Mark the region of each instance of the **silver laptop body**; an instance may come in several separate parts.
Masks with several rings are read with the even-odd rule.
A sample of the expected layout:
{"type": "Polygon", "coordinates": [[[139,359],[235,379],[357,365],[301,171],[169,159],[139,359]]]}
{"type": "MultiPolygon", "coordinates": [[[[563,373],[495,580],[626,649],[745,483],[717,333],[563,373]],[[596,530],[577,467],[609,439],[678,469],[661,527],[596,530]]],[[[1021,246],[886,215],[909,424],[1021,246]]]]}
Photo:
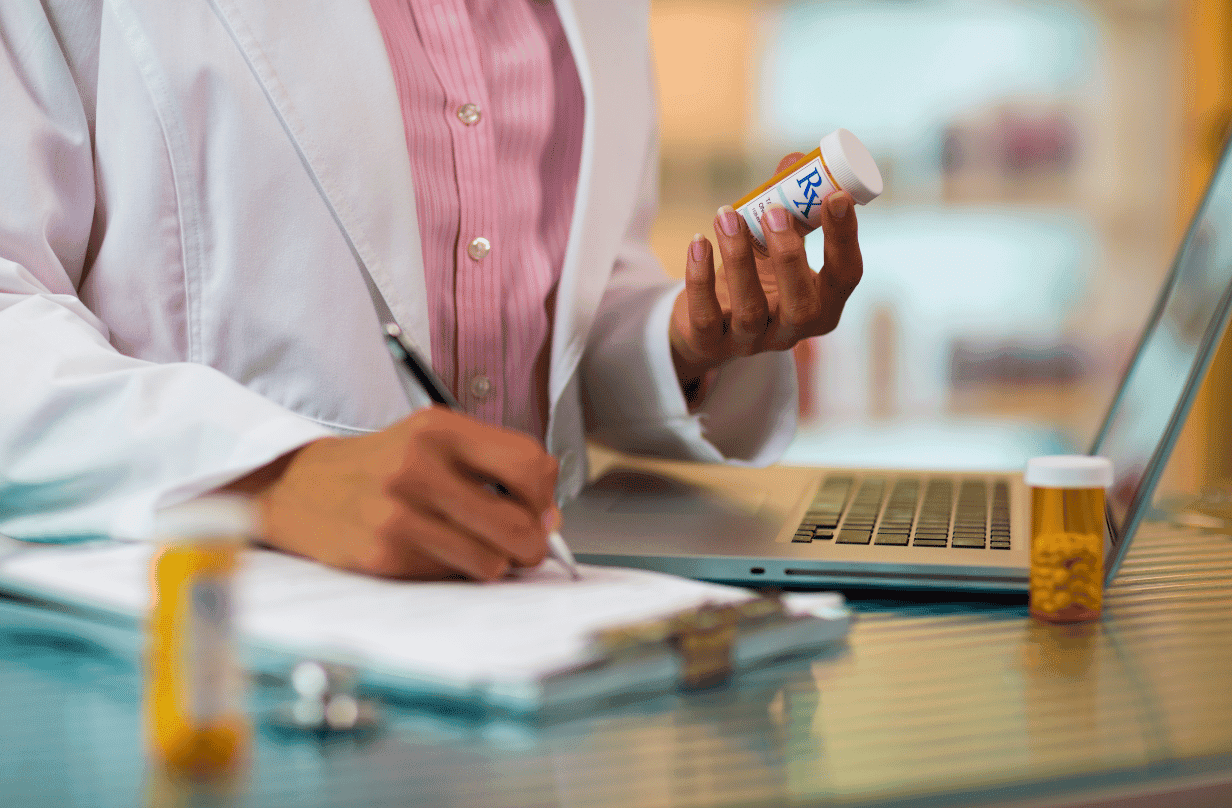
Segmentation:
{"type": "MultiPolygon", "coordinates": [[[[697,578],[761,586],[826,586],[1023,592],[1027,589],[1029,496],[1019,473],[1001,474],[781,467],[764,469],[623,459],[598,451],[593,482],[564,509],[564,536],[580,561],[654,569],[697,578]],[[841,516],[833,518],[834,502],[841,498],[841,516]]],[[[1108,496],[1108,535],[1105,576],[1111,582],[1144,514],[1228,320],[1232,301],[1232,164],[1227,148],[1176,256],[1136,350],[1090,451],[1111,458],[1116,480],[1108,496]]]]}

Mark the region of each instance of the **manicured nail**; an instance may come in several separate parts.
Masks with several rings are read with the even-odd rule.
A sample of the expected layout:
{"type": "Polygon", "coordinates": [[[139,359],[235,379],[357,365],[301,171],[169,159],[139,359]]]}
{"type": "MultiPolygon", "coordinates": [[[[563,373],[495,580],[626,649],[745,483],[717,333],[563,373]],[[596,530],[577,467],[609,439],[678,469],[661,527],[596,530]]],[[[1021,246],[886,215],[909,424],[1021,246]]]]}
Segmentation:
{"type": "Polygon", "coordinates": [[[777,232],[784,232],[789,228],[788,214],[787,210],[781,204],[773,203],[765,210],[764,219],[770,230],[777,232]]]}
{"type": "Polygon", "coordinates": [[[690,246],[690,255],[692,260],[696,262],[700,262],[704,260],[705,254],[705,240],[702,234],[698,233],[693,236],[690,246]]]}
{"type": "Polygon", "coordinates": [[[736,236],[740,231],[739,216],[730,205],[724,205],[718,209],[717,218],[721,229],[724,234],[728,236],[736,236]]]}
{"type": "Polygon", "coordinates": [[[832,217],[836,219],[842,219],[847,213],[851,204],[850,198],[845,194],[841,193],[837,193],[830,196],[826,202],[832,217]]]}

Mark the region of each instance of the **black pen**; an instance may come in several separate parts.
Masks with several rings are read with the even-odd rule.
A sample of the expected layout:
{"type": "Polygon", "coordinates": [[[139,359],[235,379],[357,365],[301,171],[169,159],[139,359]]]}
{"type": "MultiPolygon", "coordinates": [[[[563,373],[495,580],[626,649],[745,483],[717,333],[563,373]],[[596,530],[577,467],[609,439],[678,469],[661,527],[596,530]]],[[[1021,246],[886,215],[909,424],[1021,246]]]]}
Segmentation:
{"type": "MultiPolygon", "coordinates": [[[[398,364],[411,378],[400,375],[409,399],[415,400],[414,390],[406,386],[411,379],[434,403],[459,411],[460,405],[449,390],[418,353],[405,337],[399,326],[393,323],[384,325],[386,345],[398,364]]],[[[558,530],[552,530],[548,535],[549,554],[570,573],[574,580],[580,580],[581,576],[571,552],[558,530]]],[[[510,491],[498,483],[493,487],[500,493],[511,497],[510,491]]]]}

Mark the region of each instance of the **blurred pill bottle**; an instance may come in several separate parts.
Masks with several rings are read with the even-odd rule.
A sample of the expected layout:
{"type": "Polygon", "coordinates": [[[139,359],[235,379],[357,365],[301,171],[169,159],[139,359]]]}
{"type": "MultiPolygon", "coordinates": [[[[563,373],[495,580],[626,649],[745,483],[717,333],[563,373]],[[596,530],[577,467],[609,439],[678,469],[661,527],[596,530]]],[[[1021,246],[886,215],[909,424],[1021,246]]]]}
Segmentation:
{"type": "Polygon", "coordinates": [[[233,771],[242,766],[247,756],[249,729],[243,706],[243,680],[235,652],[233,633],[233,583],[243,546],[259,534],[255,509],[249,500],[235,496],[211,495],[165,509],[155,516],[155,533],[159,546],[150,565],[151,601],[147,632],[145,715],[151,762],[172,771],[199,777],[233,771]]]}
{"type": "Polygon", "coordinates": [[[883,192],[883,181],[879,170],[869,151],[857,137],[846,129],[839,129],[822,138],[818,147],[733,204],[733,208],[743,217],[752,236],[755,249],[763,255],[768,253],[761,220],[768,206],[776,202],[784,206],[802,225],[805,232],[810,232],[820,226],[824,200],[837,191],[847,191],[857,204],[867,204],[883,192]]]}
{"type": "Polygon", "coordinates": [[[1101,613],[1104,576],[1105,518],[1105,491],[1113,482],[1111,461],[1102,457],[1066,455],[1030,458],[1024,480],[1031,490],[1032,506],[1031,511],[1029,597],[1031,615],[1044,621],[1069,623],[1096,619],[1101,613]]]}

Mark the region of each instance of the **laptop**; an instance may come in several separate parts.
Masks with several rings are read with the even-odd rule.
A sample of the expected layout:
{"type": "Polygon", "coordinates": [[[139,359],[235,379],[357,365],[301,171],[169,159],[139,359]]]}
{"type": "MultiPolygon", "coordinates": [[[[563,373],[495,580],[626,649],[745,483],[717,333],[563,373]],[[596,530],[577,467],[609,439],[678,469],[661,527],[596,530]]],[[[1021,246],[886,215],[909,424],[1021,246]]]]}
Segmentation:
{"type": "MultiPolygon", "coordinates": [[[[580,562],[639,567],[697,578],[756,586],[812,586],[1026,593],[1029,556],[1029,493],[1020,474],[878,469],[834,469],[775,466],[767,469],[640,461],[634,467],[617,463],[604,471],[564,510],[565,537],[580,562]]],[[[1227,148],[1191,223],[1089,453],[1111,458],[1115,481],[1107,496],[1106,582],[1112,581],[1142,519],[1229,318],[1232,295],[1232,159],[1227,148]]]]}

